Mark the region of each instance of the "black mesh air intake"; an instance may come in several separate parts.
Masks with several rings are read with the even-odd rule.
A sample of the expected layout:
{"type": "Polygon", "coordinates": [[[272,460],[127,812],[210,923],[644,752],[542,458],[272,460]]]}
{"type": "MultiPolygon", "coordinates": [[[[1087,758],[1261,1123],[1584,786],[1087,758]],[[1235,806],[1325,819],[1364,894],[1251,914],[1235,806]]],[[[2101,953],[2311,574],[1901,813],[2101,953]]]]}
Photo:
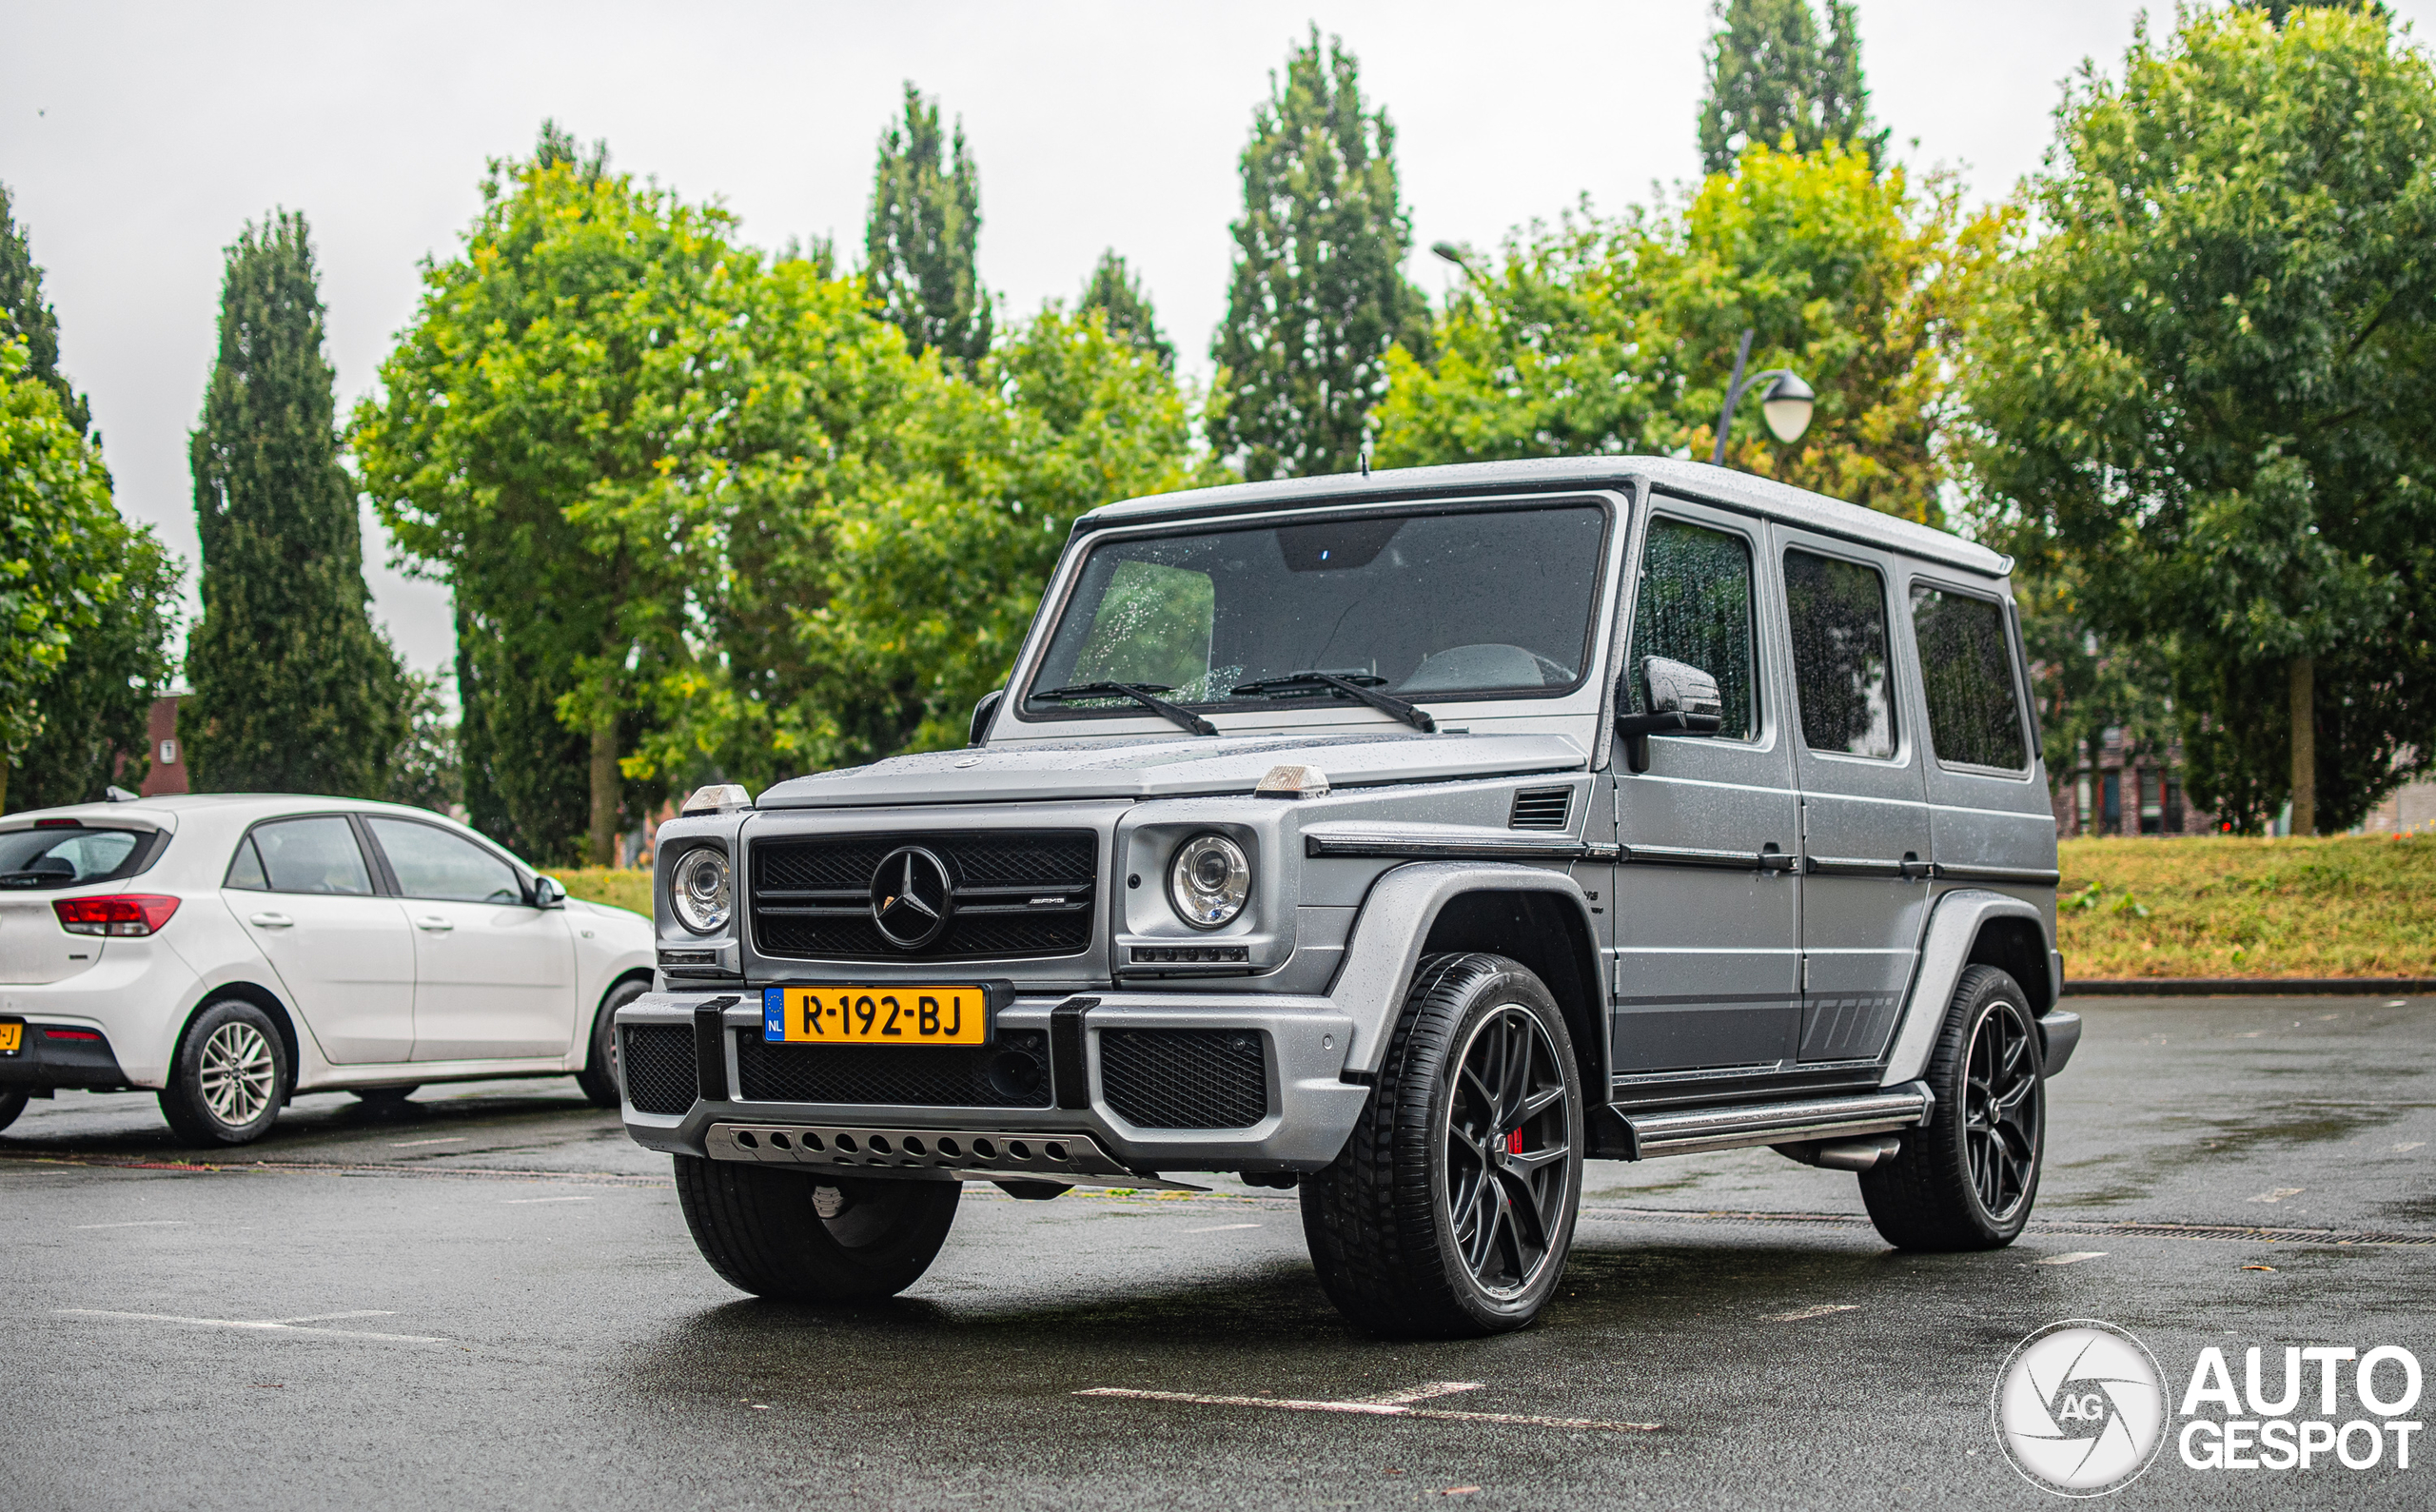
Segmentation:
{"type": "Polygon", "coordinates": [[[620,1068],[628,1102],[639,1112],[662,1115],[684,1114],[696,1102],[697,1080],[694,1030],[690,1024],[640,1024],[622,1027],[620,1068]]]}
{"type": "Polygon", "coordinates": [[[1049,1108],[1051,1090],[1048,1036],[1039,1031],[1003,1031],[992,1045],[981,1047],[805,1046],[768,1044],[757,1031],[739,1030],[737,1038],[741,1098],[752,1101],[955,1108],[1049,1108]]]}
{"type": "Polygon", "coordinates": [[[1255,1031],[1240,1030],[1106,1030],[1098,1035],[1102,1091],[1110,1108],[1131,1124],[1146,1129],[1243,1129],[1257,1123],[1268,1112],[1265,1036],[1255,1031]]]}
{"type": "Polygon", "coordinates": [[[750,847],[749,909],[756,944],[764,955],[800,959],[968,959],[1079,954],[1090,944],[1099,841],[1092,831],[902,832],[874,835],[763,839],[750,847]],[[871,885],[880,863],[899,847],[918,846],[940,858],[949,870],[953,902],[947,926],[936,940],[916,951],[899,950],[881,934],[871,914],[871,885]]]}

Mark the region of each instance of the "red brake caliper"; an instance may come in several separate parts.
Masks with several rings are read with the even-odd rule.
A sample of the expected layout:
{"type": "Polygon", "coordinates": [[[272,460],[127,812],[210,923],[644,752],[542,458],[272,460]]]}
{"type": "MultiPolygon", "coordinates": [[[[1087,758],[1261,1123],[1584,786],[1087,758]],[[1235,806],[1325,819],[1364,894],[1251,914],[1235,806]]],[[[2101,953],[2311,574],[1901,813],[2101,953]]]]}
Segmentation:
{"type": "Polygon", "coordinates": [[[1523,1131],[1519,1127],[1509,1131],[1505,1139],[1505,1151],[1510,1154],[1520,1154],[1524,1152],[1523,1131]]]}

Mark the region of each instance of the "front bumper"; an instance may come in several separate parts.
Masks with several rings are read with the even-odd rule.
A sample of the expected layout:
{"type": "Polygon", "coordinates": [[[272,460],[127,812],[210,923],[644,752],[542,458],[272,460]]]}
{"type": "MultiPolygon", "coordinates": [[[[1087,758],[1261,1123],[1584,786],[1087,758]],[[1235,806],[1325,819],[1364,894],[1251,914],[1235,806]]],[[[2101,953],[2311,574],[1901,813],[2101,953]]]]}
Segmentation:
{"type": "MultiPolygon", "coordinates": [[[[722,1128],[890,1130],[921,1134],[1083,1135],[1099,1154],[1125,1170],[1146,1175],[1164,1170],[1314,1171],[1327,1165],[1342,1149],[1370,1093],[1367,1086],[1342,1080],[1353,1022],[1323,997],[1122,991],[1073,997],[1017,997],[998,1011],[997,1031],[1034,1031],[1050,1036],[1051,1079],[1044,1106],[1016,1108],[779,1102],[743,1099],[736,1046],[738,1030],[757,1035],[763,1024],[758,993],[649,992],[618,1011],[618,1028],[686,1025],[696,1045],[697,1083],[692,1105],[682,1113],[645,1113],[625,1100],[622,1118],[631,1136],[649,1149],[725,1159],[756,1158],[742,1152],[722,1128]],[[1102,1077],[1101,1036],[1116,1030],[1219,1030],[1257,1033],[1265,1044],[1266,1112],[1245,1128],[1219,1129],[1150,1128],[1130,1121],[1110,1106],[1102,1077]],[[723,996],[732,1001],[716,1014],[697,1011],[723,996]]],[[[1032,1174],[1055,1174],[1035,1163],[1032,1174]]]]}
{"type": "Polygon", "coordinates": [[[25,1021],[15,1054],[0,1054],[0,1087],[30,1089],[46,1092],[53,1089],[112,1090],[128,1086],[128,1080],[105,1033],[91,1026],[25,1021]]]}

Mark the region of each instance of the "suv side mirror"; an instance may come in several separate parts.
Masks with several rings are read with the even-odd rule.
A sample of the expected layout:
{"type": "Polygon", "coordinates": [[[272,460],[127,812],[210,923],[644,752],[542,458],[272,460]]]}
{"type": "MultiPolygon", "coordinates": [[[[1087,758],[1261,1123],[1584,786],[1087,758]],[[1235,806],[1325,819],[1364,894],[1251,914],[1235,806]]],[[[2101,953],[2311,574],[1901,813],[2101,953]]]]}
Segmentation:
{"type": "Polygon", "coordinates": [[[536,878],[532,891],[532,906],[543,910],[562,908],[568,895],[564,887],[554,878],[546,875],[540,875],[536,878]]]}
{"type": "Polygon", "coordinates": [[[1624,741],[1629,769],[1636,774],[1646,772],[1649,765],[1648,736],[1660,733],[1711,736],[1721,729],[1722,699],[1716,678],[1699,666],[1653,656],[1643,660],[1641,671],[1646,713],[1618,715],[1615,731],[1624,741]]]}
{"type": "Polygon", "coordinates": [[[975,704],[971,717],[969,746],[978,747],[984,743],[984,736],[1005,695],[1004,687],[985,694],[975,704]]]}

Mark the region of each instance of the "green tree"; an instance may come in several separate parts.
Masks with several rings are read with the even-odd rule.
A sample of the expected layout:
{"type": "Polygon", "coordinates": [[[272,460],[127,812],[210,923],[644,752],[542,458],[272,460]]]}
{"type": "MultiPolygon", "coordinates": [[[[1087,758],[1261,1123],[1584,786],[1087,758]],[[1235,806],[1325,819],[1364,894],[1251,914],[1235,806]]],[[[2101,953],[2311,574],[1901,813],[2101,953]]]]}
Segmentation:
{"type": "Polygon", "coordinates": [[[219,324],[219,353],[189,450],[202,560],[202,616],[187,644],[187,677],[194,692],[184,726],[196,787],[202,791],[299,792],[370,796],[386,794],[388,759],[403,734],[405,690],[397,657],[369,618],[356,490],[339,459],[331,368],[324,354],[324,317],[306,224],[301,213],[278,212],[263,226],[248,226],[228,251],[219,324]]]}
{"type": "Polygon", "coordinates": [[[1156,357],[1163,367],[1172,370],[1176,349],[1159,329],[1152,304],[1138,278],[1129,269],[1126,260],[1111,249],[1105,250],[1087,283],[1077,308],[1079,314],[1099,313],[1110,331],[1143,351],[1156,357]]]}
{"type": "Polygon", "coordinates": [[[1994,260],[2002,217],[1966,213],[1951,179],[1915,184],[1902,169],[1874,175],[1861,152],[1835,144],[1804,155],[1748,146],[1737,172],[1713,174],[1681,204],[1602,221],[1585,209],[1509,237],[1501,267],[1480,267],[1437,323],[1434,362],[1392,352],[1390,391],[1380,414],[1379,461],[1396,466],[1538,456],[1709,452],[1740,332],[1756,330],[1752,368],[1792,367],[1819,394],[1812,428],[1789,447],[1767,437],[1747,399],[1726,453],[1732,465],[1920,521],[1942,520],[1940,430],[1953,420],[1949,372],[1978,285],[1994,260]]]}
{"type": "Polygon", "coordinates": [[[2008,262],[1974,344],[1969,395],[1981,427],[1971,455],[1988,527],[2029,562],[2069,566],[2091,626],[2113,643],[2147,642],[2169,660],[2195,799],[2244,828],[2257,828],[2289,796],[2297,832],[2345,829],[2396,783],[2436,759],[2436,397],[2425,383],[2436,333],[2436,70],[2371,10],[2295,7],[2280,27],[2259,10],[2190,11],[2168,38],[2137,34],[2118,84],[2086,71],[2059,112],[2059,142],[2026,193],[2042,235],[2008,262]]]}
{"type": "Polygon", "coordinates": [[[97,543],[123,533],[98,451],[68,419],[51,385],[33,376],[26,345],[14,339],[0,343],[0,807],[6,807],[8,771],[45,731],[44,700],[65,661],[71,638],[91,628],[113,607],[120,587],[97,543]]]}
{"type": "Polygon", "coordinates": [[[1324,50],[1315,27],[1255,113],[1252,136],[1241,158],[1245,213],[1230,228],[1236,246],[1227,315],[1212,346],[1217,372],[1208,429],[1219,453],[1239,460],[1244,476],[1254,481],[1351,470],[1359,462],[1370,412],[1386,390],[1386,351],[1401,339],[1412,351],[1427,352],[1427,304],[1402,272],[1411,242],[1409,218],[1400,200],[1392,127],[1385,110],[1365,106],[1355,58],[1331,37],[1324,50]]]}
{"type": "Polygon", "coordinates": [[[42,294],[42,268],[33,263],[27,232],[14,221],[11,198],[6,185],[0,185],[0,344],[14,339],[26,347],[29,375],[51,387],[60,401],[62,418],[81,435],[99,442],[92,433],[88,403],[59,372],[58,328],[54,312],[42,294]]]}
{"type": "Polygon", "coordinates": [[[980,219],[978,175],[957,121],[951,138],[943,132],[937,102],[924,99],[910,81],[904,85],[904,119],[892,125],[880,141],[865,244],[865,273],[871,295],[917,355],[933,347],[961,363],[978,363],[991,347],[992,317],[990,300],[978,278],[976,256],[980,219]]]}
{"type": "Polygon", "coordinates": [[[1873,131],[1854,0],[1826,0],[1827,25],[1823,38],[1809,0],[1720,0],[1709,50],[1709,88],[1700,108],[1699,136],[1706,174],[1733,172],[1746,146],[1757,143],[1808,153],[1835,141],[1864,153],[1873,171],[1882,167],[1888,131],[1873,131]]]}
{"type": "MultiPolygon", "coordinates": [[[[120,588],[111,609],[71,635],[61,662],[38,695],[43,729],[17,756],[18,770],[6,787],[8,806],[18,810],[93,800],[111,781],[141,782],[147,766],[149,699],[167,677],[184,566],[163,549],[148,527],[95,530],[83,539],[90,557],[86,571],[120,588]]],[[[0,185],[0,342],[22,341],[29,360],[26,377],[48,384],[59,402],[62,421],[99,449],[87,403],[58,369],[58,327],[22,226],[12,220],[7,188],[0,185]]]]}

